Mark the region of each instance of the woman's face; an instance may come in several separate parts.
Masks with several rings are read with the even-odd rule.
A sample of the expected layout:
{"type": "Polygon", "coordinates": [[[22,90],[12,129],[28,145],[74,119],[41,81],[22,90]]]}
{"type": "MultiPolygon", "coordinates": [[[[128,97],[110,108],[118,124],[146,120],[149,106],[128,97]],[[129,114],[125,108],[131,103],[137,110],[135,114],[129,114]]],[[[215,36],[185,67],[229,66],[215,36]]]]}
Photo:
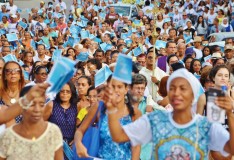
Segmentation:
{"type": "Polygon", "coordinates": [[[202,22],[203,20],[203,18],[201,17],[199,17],[199,22],[202,22]]]}
{"type": "Polygon", "coordinates": [[[196,73],[200,72],[201,68],[201,63],[199,61],[195,61],[193,64],[193,69],[196,73]]]}
{"type": "Polygon", "coordinates": [[[31,53],[27,53],[25,57],[25,61],[30,62],[34,61],[33,60],[33,54],[31,53]]]}
{"type": "Polygon", "coordinates": [[[71,90],[68,84],[65,84],[61,90],[59,94],[60,98],[62,102],[69,102],[71,98],[71,93],[72,95],[71,90]]]}
{"type": "Polygon", "coordinates": [[[194,98],[193,92],[191,86],[187,80],[183,78],[175,78],[171,83],[169,89],[168,95],[170,104],[172,105],[175,111],[190,109],[192,102],[194,98]]]}
{"type": "Polygon", "coordinates": [[[124,98],[127,93],[128,89],[128,88],[124,83],[114,79],[112,79],[111,82],[111,84],[113,88],[114,94],[116,98],[115,101],[116,99],[116,103],[120,103],[120,102],[124,101],[124,98]]]}
{"type": "Polygon", "coordinates": [[[190,69],[190,65],[192,60],[192,58],[188,58],[185,63],[185,67],[188,71],[190,69]]]}
{"type": "Polygon", "coordinates": [[[90,86],[89,87],[88,80],[85,78],[80,78],[78,81],[77,86],[78,84],[78,90],[79,96],[87,95],[87,91],[90,86]]]}
{"type": "Polygon", "coordinates": [[[23,114],[24,120],[29,121],[33,123],[37,123],[39,121],[43,119],[43,115],[45,102],[45,97],[39,97],[35,99],[34,98],[33,103],[31,107],[29,107],[29,109],[24,111],[23,114]]]}
{"type": "Polygon", "coordinates": [[[95,88],[94,90],[92,90],[90,91],[88,96],[89,100],[91,106],[97,103],[98,102],[97,91],[95,88]]]}
{"type": "Polygon", "coordinates": [[[225,63],[224,59],[220,58],[221,59],[218,59],[215,65],[215,66],[225,64],[225,63]]]}
{"type": "Polygon", "coordinates": [[[205,91],[206,90],[210,88],[215,86],[214,85],[213,81],[210,80],[208,75],[205,80],[204,87],[205,91]]]}
{"type": "Polygon", "coordinates": [[[45,82],[45,81],[47,78],[48,74],[46,69],[45,68],[41,68],[38,72],[39,73],[35,73],[35,79],[37,83],[41,83],[45,82]]]}
{"type": "Polygon", "coordinates": [[[214,80],[215,84],[215,86],[220,88],[220,87],[224,85],[228,85],[230,77],[229,76],[229,72],[226,68],[222,68],[220,69],[219,69],[215,76],[213,80],[214,80]]]}
{"type": "Polygon", "coordinates": [[[8,82],[12,83],[19,82],[21,78],[20,75],[21,75],[21,71],[18,65],[14,63],[8,63],[6,67],[5,68],[5,77],[7,82],[10,83],[8,82]]]}
{"type": "Polygon", "coordinates": [[[75,53],[73,49],[69,49],[68,52],[69,55],[74,56],[75,56],[75,53]]]}
{"type": "Polygon", "coordinates": [[[204,51],[204,57],[208,56],[210,53],[210,52],[209,48],[205,48],[204,51]]]}

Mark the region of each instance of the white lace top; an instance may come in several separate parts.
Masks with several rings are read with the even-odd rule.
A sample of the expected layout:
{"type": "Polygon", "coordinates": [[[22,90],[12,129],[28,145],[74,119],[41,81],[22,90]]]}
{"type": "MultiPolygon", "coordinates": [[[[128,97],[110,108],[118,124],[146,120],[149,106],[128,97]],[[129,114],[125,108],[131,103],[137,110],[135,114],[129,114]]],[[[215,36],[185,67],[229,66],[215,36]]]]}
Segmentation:
{"type": "Polygon", "coordinates": [[[0,134],[0,156],[1,158],[5,158],[8,160],[54,160],[55,153],[63,144],[62,135],[60,130],[57,126],[53,124],[48,122],[48,124],[47,128],[43,134],[37,139],[35,140],[30,140],[23,137],[17,134],[13,129],[13,127],[8,128],[1,136],[0,134]]]}

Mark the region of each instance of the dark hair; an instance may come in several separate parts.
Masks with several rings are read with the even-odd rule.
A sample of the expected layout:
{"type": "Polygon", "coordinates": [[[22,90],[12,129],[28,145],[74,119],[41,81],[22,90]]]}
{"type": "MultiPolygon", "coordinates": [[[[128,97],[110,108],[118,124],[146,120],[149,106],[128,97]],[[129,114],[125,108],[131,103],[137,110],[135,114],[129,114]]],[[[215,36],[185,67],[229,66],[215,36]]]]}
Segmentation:
{"type": "Polygon", "coordinates": [[[34,85],[28,85],[30,86],[26,86],[21,89],[20,94],[19,96],[22,97],[28,93],[29,91],[33,86],[34,85]]]}
{"type": "Polygon", "coordinates": [[[169,44],[174,43],[176,44],[176,42],[172,41],[168,41],[166,44],[166,48],[170,47],[169,46],[169,44]]]}
{"type": "Polygon", "coordinates": [[[41,63],[41,61],[37,61],[33,63],[31,71],[29,75],[30,79],[32,79],[33,81],[34,77],[34,71],[37,64],[37,63],[41,63]]]}
{"type": "MultiPolygon", "coordinates": [[[[131,98],[130,94],[128,92],[125,96],[127,100],[125,103],[128,109],[130,117],[133,117],[135,114],[134,109],[132,105],[130,100],[131,98]]],[[[125,86],[127,86],[126,82],[125,84],[124,82],[125,86]]]]}
{"type": "Polygon", "coordinates": [[[229,72],[229,76],[230,78],[230,73],[229,68],[225,65],[219,65],[215,66],[215,67],[211,69],[209,76],[210,80],[214,83],[215,83],[213,79],[214,79],[218,71],[223,68],[228,70],[229,72]]]}
{"type": "Polygon", "coordinates": [[[110,57],[112,58],[113,55],[117,53],[118,55],[119,53],[119,51],[115,50],[113,51],[111,51],[110,57]]]}
{"type": "Polygon", "coordinates": [[[87,91],[87,97],[89,95],[90,91],[95,90],[96,90],[94,86],[90,86],[87,91]]]}
{"type": "Polygon", "coordinates": [[[90,59],[86,62],[89,63],[90,63],[96,66],[97,70],[101,69],[102,67],[102,65],[100,61],[94,58],[92,59],[90,59]]]}
{"type": "Polygon", "coordinates": [[[194,63],[197,61],[201,64],[201,61],[198,59],[193,59],[191,62],[190,66],[190,70],[189,70],[193,75],[195,72],[193,68],[194,63]]]}
{"type": "Polygon", "coordinates": [[[216,66],[216,63],[221,59],[225,62],[223,63],[226,63],[226,59],[222,58],[217,58],[218,59],[214,59],[212,60],[213,66],[216,66]]]}
{"type": "Polygon", "coordinates": [[[202,23],[202,27],[205,28],[205,24],[203,16],[199,16],[197,20],[197,28],[199,24],[199,18],[202,17],[203,19],[202,23]]]}
{"type": "Polygon", "coordinates": [[[147,80],[145,76],[141,74],[135,74],[134,76],[133,74],[132,80],[131,87],[133,87],[133,85],[138,84],[145,84],[146,87],[147,85],[147,80]]]}
{"type": "Polygon", "coordinates": [[[175,28],[171,28],[170,27],[169,32],[174,30],[176,33],[177,36],[177,29],[175,28]]]}
{"type": "MultiPolygon", "coordinates": [[[[76,105],[78,98],[75,86],[74,85],[70,80],[69,82],[65,83],[70,87],[71,93],[71,97],[69,101],[71,104],[76,105]]],[[[56,101],[60,103],[62,102],[60,97],[60,93],[61,92],[57,93],[55,100],[56,101]]]]}
{"type": "Polygon", "coordinates": [[[187,60],[191,58],[191,59],[195,59],[190,55],[187,55],[183,60],[183,61],[185,64],[187,60]]]}
{"type": "Polygon", "coordinates": [[[178,61],[179,59],[176,54],[170,54],[167,58],[167,63],[169,64],[170,59],[173,57],[177,57],[178,61]]]}
{"type": "Polygon", "coordinates": [[[166,76],[162,78],[159,85],[159,90],[158,91],[162,97],[166,97],[167,95],[167,91],[166,86],[169,76],[166,76]]]}
{"type": "Polygon", "coordinates": [[[104,51],[101,49],[97,49],[94,54],[94,56],[95,56],[97,52],[102,52],[103,57],[104,55],[104,51]]]}
{"type": "Polygon", "coordinates": [[[35,78],[35,74],[37,74],[41,71],[39,70],[45,69],[48,74],[48,70],[46,66],[42,66],[40,65],[36,67],[35,66],[33,73],[32,82],[35,78]]]}
{"type": "Polygon", "coordinates": [[[212,69],[212,67],[210,66],[205,67],[207,68],[202,69],[200,81],[201,85],[204,87],[206,81],[208,76],[209,76],[210,72],[212,69]]]}
{"type": "Polygon", "coordinates": [[[68,54],[69,49],[70,50],[73,50],[75,53],[75,49],[71,47],[70,46],[67,50],[66,54],[68,54]]]}
{"type": "Polygon", "coordinates": [[[39,46],[43,46],[45,50],[45,45],[43,44],[38,44],[37,46],[37,50],[39,46]]]}
{"type": "Polygon", "coordinates": [[[91,85],[91,78],[89,76],[83,75],[82,76],[78,78],[78,80],[82,78],[86,79],[89,86],[91,85]]]}

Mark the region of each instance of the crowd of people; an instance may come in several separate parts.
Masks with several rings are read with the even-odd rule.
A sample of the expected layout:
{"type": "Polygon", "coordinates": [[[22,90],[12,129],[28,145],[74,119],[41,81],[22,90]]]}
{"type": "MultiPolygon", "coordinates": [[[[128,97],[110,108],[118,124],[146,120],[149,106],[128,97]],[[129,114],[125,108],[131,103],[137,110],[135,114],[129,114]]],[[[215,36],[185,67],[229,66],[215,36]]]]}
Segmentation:
{"type": "MultiPolygon", "coordinates": [[[[152,159],[165,160],[195,160],[200,159],[231,160],[234,153],[234,53],[234,1],[208,0],[145,0],[117,1],[105,0],[73,0],[72,6],[68,6],[63,0],[54,0],[47,3],[41,1],[38,7],[22,10],[15,5],[13,0],[9,0],[9,4],[1,6],[0,17],[0,141],[0,160],[43,160],[47,159],[64,160],[76,160],[97,158],[110,160],[114,159],[127,160],[148,160],[152,159]],[[74,75],[53,98],[49,98],[46,91],[50,85],[46,80],[54,65],[60,57],[66,57],[76,62],[74,75]],[[118,57],[121,53],[132,58],[132,82],[128,84],[110,75],[104,84],[97,86],[95,76],[98,72],[107,67],[114,72],[118,63],[118,57]],[[209,118],[210,114],[208,104],[210,89],[221,90],[226,93],[222,96],[215,96],[212,103],[225,112],[225,118],[223,123],[211,122],[209,118]],[[127,15],[114,8],[114,3],[127,4],[137,7],[137,14],[127,15]],[[27,12],[27,18],[21,18],[22,12],[27,12]]],[[[63,70],[56,73],[62,74],[63,70]]]]}

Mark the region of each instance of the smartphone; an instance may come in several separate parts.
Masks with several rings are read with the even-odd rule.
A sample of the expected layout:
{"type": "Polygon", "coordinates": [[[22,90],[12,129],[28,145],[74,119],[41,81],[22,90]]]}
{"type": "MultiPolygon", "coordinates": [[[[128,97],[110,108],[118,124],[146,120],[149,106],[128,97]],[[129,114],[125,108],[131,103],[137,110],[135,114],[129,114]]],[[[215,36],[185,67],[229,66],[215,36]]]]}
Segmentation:
{"type": "Polygon", "coordinates": [[[224,97],[225,95],[225,93],[221,90],[213,88],[209,88],[211,89],[208,89],[207,97],[207,101],[206,105],[207,109],[207,117],[210,122],[226,123],[225,122],[225,110],[221,108],[215,104],[215,98],[218,97],[224,97]]]}

